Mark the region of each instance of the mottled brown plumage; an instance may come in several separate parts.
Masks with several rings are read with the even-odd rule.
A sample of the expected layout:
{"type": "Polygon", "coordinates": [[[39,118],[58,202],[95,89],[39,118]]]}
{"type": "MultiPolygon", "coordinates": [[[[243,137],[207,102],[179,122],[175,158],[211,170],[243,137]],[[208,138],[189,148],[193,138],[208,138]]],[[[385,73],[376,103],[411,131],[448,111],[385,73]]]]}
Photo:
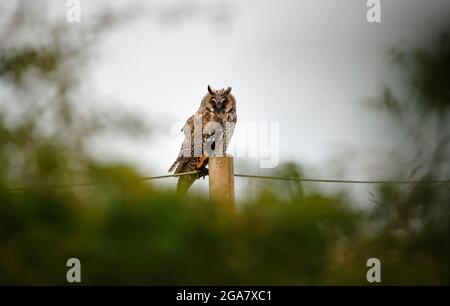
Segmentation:
{"type": "Polygon", "coordinates": [[[177,186],[177,190],[181,192],[186,192],[196,179],[205,175],[207,171],[208,158],[214,156],[225,156],[237,119],[236,112],[236,101],[234,97],[231,93],[231,86],[226,89],[214,90],[208,85],[208,92],[202,100],[199,108],[196,113],[189,118],[182,129],[185,135],[185,137],[178,157],[170,168],[168,172],[180,173],[200,170],[200,174],[184,175],[179,178],[177,186]]]}

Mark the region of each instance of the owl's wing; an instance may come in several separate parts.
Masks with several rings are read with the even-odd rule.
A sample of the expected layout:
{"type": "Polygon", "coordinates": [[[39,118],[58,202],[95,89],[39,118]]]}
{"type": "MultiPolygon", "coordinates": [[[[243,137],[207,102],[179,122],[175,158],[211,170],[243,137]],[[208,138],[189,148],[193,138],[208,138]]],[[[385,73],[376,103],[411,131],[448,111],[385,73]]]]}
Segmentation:
{"type": "Polygon", "coordinates": [[[177,173],[184,171],[190,171],[195,170],[197,162],[203,155],[203,144],[205,140],[205,135],[202,134],[203,115],[203,112],[197,112],[189,118],[186,122],[184,126],[181,130],[185,135],[184,140],[177,158],[170,168],[169,172],[175,171],[177,173]]]}
{"type": "Polygon", "coordinates": [[[185,135],[182,145],[177,158],[169,169],[169,173],[175,171],[175,173],[180,172],[184,167],[183,165],[187,163],[188,159],[193,156],[193,148],[192,146],[194,122],[194,115],[190,116],[181,130],[185,135]]]}

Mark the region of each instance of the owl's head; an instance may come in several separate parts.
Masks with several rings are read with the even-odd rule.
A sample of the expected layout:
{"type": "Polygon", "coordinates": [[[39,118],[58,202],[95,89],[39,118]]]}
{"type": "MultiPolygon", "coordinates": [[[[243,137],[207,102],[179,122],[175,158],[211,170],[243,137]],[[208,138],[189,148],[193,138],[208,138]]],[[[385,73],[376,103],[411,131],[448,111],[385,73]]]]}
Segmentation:
{"type": "Polygon", "coordinates": [[[212,112],[228,112],[235,109],[235,100],[231,93],[231,87],[224,89],[218,89],[214,90],[208,85],[207,90],[208,88],[208,93],[205,97],[203,101],[202,106],[212,112]]]}

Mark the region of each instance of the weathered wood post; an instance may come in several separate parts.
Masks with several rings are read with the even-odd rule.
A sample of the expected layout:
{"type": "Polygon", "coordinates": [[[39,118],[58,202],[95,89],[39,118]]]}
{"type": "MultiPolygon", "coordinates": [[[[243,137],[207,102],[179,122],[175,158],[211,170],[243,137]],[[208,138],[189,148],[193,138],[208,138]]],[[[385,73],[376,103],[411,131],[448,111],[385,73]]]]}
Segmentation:
{"type": "Polygon", "coordinates": [[[235,208],[234,187],[234,180],[233,157],[228,155],[225,157],[213,157],[209,159],[209,188],[210,198],[224,205],[227,210],[234,212],[235,208]]]}

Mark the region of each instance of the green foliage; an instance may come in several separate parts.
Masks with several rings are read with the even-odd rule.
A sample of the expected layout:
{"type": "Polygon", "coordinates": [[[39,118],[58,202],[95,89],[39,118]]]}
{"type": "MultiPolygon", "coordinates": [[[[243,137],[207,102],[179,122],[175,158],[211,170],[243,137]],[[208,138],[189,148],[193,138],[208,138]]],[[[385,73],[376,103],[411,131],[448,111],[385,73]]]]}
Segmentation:
{"type": "Polygon", "coordinates": [[[28,50],[19,50],[13,51],[11,55],[4,53],[0,61],[0,76],[11,76],[16,83],[20,83],[24,74],[33,67],[37,68],[39,72],[44,74],[49,72],[55,70],[58,62],[58,55],[50,51],[46,51],[38,52],[35,50],[30,49],[28,50]]]}
{"type": "Polygon", "coordinates": [[[0,257],[0,281],[5,284],[65,283],[65,260],[71,257],[78,257],[83,264],[83,284],[297,284],[320,283],[325,281],[322,277],[326,267],[327,255],[334,243],[355,234],[354,213],[339,200],[316,195],[304,198],[301,202],[288,203],[261,199],[245,207],[241,213],[233,215],[221,210],[220,206],[205,199],[180,197],[168,192],[157,192],[137,179],[114,170],[108,172],[108,182],[82,192],[90,194],[80,199],[77,194],[80,190],[59,190],[43,192],[4,193],[0,210],[0,227],[2,246],[0,257]],[[121,185],[125,181],[133,184],[132,188],[121,185]]]}
{"type": "MultiPolygon", "coordinates": [[[[131,170],[119,166],[93,169],[98,185],[86,187],[59,188],[13,193],[2,189],[0,211],[0,283],[5,284],[65,284],[66,259],[75,257],[82,261],[82,279],[84,284],[366,284],[367,258],[376,257],[382,261],[383,284],[449,284],[448,262],[450,229],[446,211],[424,213],[409,205],[416,205],[402,191],[386,190],[385,203],[381,203],[370,214],[356,211],[338,197],[328,197],[315,193],[285,201],[267,193],[251,203],[246,203],[238,213],[232,215],[218,204],[201,197],[181,197],[168,191],[157,191],[139,179],[131,170]],[[375,229],[367,230],[366,225],[378,223],[375,229]]],[[[419,190],[417,196],[423,197],[420,206],[433,205],[432,190],[419,190]]]]}

